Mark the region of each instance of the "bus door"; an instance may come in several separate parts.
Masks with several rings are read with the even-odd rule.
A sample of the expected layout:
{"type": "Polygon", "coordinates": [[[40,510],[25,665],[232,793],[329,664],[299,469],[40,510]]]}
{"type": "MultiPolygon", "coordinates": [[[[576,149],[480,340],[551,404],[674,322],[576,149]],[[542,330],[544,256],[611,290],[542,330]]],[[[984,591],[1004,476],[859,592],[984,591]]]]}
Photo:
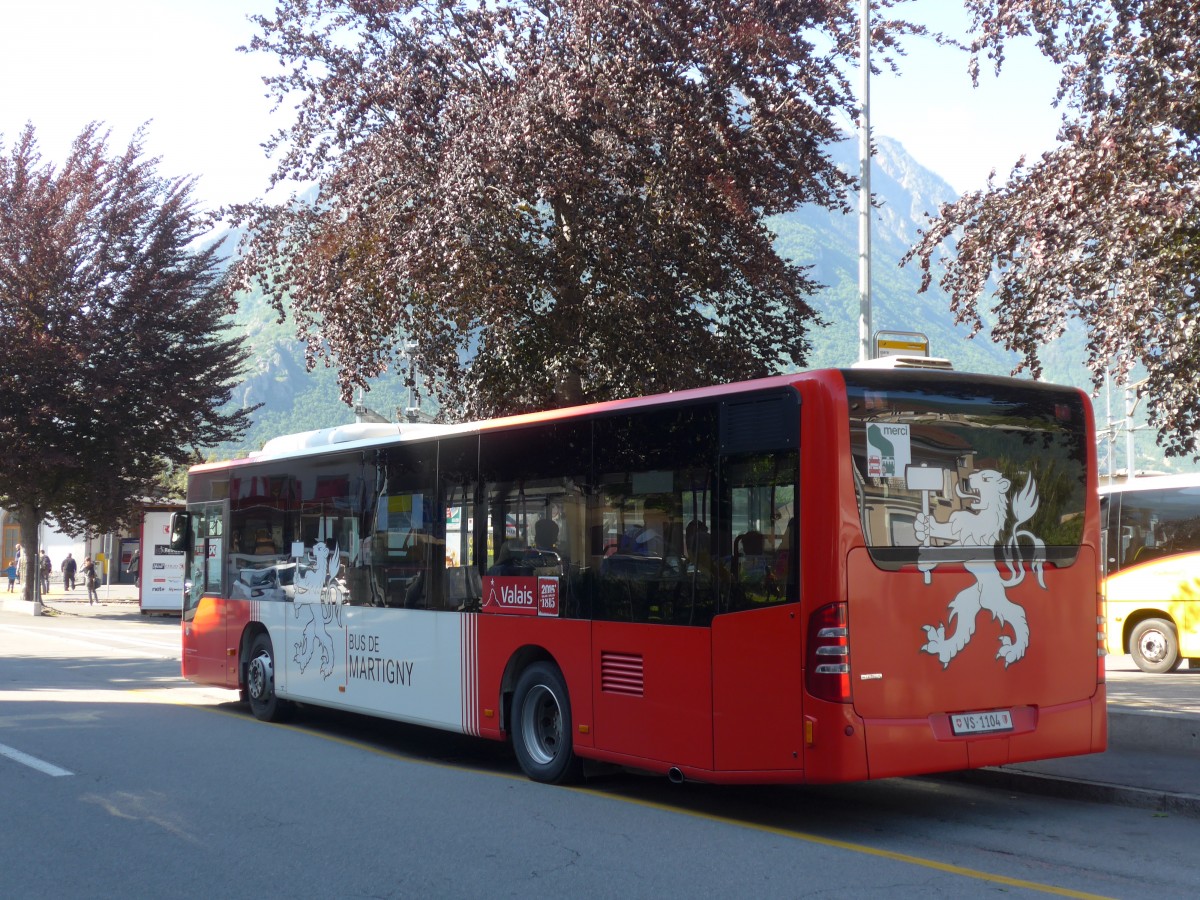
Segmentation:
{"type": "MultiPolygon", "coordinates": [[[[230,677],[227,633],[228,607],[223,588],[225,525],[228,505],[226,501],[191,504],[189,511],[190,536],[184,587],[184,607],[182,615],[183,645],[182,673],[185,678],[209,684],[225,685],[230,677]]],[[[236,671],[232,677],[236,685],[236,671]]]]}
{"type": "Polygon", "coordinates": [[[718,583],[715,572],[716,406],[710,402],[597,420],[594,445],[595,488],[590,500],[586,565],[591,591],[594,739],[597,749],[678,766],[709,770],[712,766],[712,729],[711,627],[718,583]]]}
{"type": "Polygon", "coordinates": [[[713,696],[714,767],[722,772],[796,769],[803,768],[802,663],[802,635],[799,605],[791,604],[718,616],[713,623],[713,696]]]}
{"type": "MultiPolygon", "coordinates": [[[[723,533],[728,541],[728,554],[722,553],[722,610],[712,623],[714,764],[721,772],[801,769],[804,765],[803,722],[803,634],[798,599],[797,450],[785,450],[724,455],[721,464],[723,533]]],[[[779,414],[754,416],[759,423],[755,441],[767,439],[763,423],[776,421],[788,424],[777,442],[795,444],[794,399],[779,414]]]]}

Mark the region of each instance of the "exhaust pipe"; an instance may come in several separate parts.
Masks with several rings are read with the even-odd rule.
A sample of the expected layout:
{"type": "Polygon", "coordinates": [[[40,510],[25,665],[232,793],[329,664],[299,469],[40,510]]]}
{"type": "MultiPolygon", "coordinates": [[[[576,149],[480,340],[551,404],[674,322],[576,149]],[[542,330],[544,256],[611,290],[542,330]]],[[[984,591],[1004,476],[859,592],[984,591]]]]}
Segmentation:
{"type": "Polygon", "coordinates": [[[668,779],[670,783],[678,785],[684,783],[684,775],[678,767],[671,767],[667,774],[668,779]]]}

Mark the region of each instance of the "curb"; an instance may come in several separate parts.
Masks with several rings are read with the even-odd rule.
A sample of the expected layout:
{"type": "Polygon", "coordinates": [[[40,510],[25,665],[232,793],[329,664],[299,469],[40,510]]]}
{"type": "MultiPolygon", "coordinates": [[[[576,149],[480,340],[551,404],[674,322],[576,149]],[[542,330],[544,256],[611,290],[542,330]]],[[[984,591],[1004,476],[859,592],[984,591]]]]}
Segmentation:
{"type": "MultiPolygon", "coordinates": [[[[1117,783],[1086,777],[1087,769],[1073,775],[1056,774],[1035,770],[1036,763],[1020,763],[951,773],[939,777],[948,780],[994,788],[1066,799],[1151,810],[1160,814],[1200,818],[1200,794],[1117,783]]],[[[1116,708],[1110,705],[1108,712],[1108,748],[1118,754],[1152,754],[1150,758],[1134,764],[1149,766],[1170,765],[1174,756],[1187,772],[1193,772],[1200,753],[1200,717],[1191,712],[1181,713],[1173,710],[1116,708]]]]}
{"type": "MultiPolygon", "coordinates": [[[[76,596],[69,594],[52,594],[41,597],[41,602],[30,602],[20,599],[0,596],[0,613],[11,613],[32,616],[66,614],[79,614],[72,611],[77,607],[88,607],[87,596],[76,596]]],[[[109,595],[102,597],[101,602],[112,608],[130,605],[141,608],[137,596],[109,595]]]]}
{"type": "Polygon", "coordinates": [[[991,767],[936,776],[941,779],[1059,798],[1145,809],[1160,813],[1200,818],[1200,795],[1133,787],[1025,771],[1013,768],[991,767]]]}

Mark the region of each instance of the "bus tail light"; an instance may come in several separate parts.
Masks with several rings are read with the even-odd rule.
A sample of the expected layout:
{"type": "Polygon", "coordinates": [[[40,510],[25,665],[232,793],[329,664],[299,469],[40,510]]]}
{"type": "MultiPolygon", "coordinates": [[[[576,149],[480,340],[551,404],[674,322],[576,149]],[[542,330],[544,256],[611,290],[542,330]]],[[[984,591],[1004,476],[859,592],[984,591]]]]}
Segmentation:
{"type": "Polygon", "coordinates": [[[824,606],[814,612],[809,621],[806,652],[806,685],[809,693],[818,698],[834,702],[849,703],[851,698],[850,662],[846,602],[839,602],[824,606]]]}

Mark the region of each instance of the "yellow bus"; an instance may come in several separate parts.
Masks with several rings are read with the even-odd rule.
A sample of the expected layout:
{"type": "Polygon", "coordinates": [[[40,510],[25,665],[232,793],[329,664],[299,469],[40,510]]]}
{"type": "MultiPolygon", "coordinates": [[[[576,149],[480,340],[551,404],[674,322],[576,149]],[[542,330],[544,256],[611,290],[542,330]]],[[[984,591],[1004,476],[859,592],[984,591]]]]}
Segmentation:
{"type": "Polygon", "coordinates": [[[1114,654],[1129,653],[1140,670],[1152,673],[1174,672],[1186,658],[1190,668],[1200,668],[1200,474],[1140,477],[1127,482],[1101,487],[1101,523],[1103,529],[1107,650],[1114,654]]]}

